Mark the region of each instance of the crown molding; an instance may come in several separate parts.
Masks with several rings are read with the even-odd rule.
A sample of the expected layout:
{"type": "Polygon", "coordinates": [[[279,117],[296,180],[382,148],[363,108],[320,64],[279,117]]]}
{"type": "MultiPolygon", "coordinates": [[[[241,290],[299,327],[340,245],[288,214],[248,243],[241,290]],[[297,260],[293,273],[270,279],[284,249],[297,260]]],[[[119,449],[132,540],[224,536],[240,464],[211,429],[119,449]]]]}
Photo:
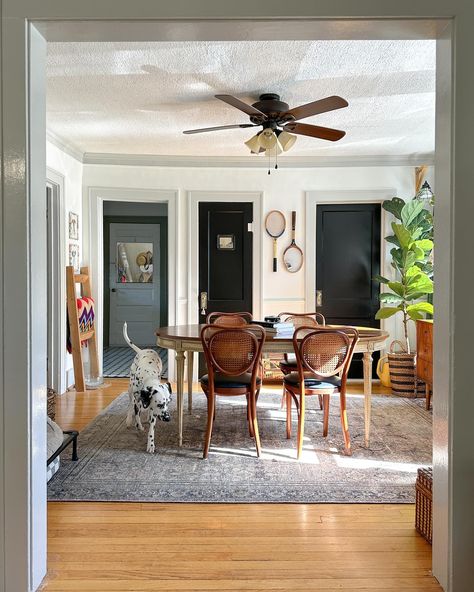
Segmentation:
{"type": "Polygon", "coordinates": [[[67,154],[81,163],[83,163],[84,153],[72,144],[69,144],[63,140],[58,136],[51,131],[47,130],[46,135],[46,140],[55,146],[59,149],[67,154]]]}
{"type": "MultiPolygon", "coordinates": [[[[243,157],[235,156],[191,156],[177,155],[173,156],[163,155],[120,154],[112,153],[95,153],[85,152],[82,158],[83,164],[100,165],[140,166],[171,167],[236,168],[268,168],[268,161],[264,158],[248,156],[243,157]]],[[[422,153],[411,155],[349,156],[283,156],[278,161],[279,168],[310,168],[333,167],[410,166],[434,165],[434,153],[422,153]]]]}

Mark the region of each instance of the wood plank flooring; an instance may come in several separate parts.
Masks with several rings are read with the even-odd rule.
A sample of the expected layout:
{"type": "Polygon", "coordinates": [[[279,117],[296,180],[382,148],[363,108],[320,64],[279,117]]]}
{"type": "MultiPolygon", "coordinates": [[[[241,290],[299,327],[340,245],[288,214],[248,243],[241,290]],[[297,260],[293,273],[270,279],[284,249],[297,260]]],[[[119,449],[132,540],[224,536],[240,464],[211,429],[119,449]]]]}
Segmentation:
{"type": "MultiPolygon", "coordinates": [[[[433,592],[442,590],[431,575],[431,548],[414,530],[414,509],[413,505],[273,504],[180,504],[51,502],[49,506],[48,577],[43,586],[44,591],[120,592],[269,591],[301,592],[308,591],[332,592],[346,590],[361,592],[433,592]]],[[[110,387],[85,393],[68,393],[59,399],[56,419],[63,427],[81,429],[126,388],[127,380],[109,380],[110,387]]]]}

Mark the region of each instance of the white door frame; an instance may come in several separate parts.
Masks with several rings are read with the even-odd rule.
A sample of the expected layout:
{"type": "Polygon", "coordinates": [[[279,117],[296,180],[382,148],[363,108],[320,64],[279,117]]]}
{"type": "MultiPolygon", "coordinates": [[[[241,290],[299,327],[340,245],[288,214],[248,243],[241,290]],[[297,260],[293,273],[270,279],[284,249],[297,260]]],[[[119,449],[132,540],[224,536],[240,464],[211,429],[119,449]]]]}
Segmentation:
{"type": "MultiPolygon", "coordinates": [[[[104,276],[103,218],[103,202],[108,201],[114,201],[144,203],[166,203],[168,207],[168,323],[171,325],[175,324],[177,311],[176,303],[177,287],[177,258],[178,254],[177,243],[178,238],[177,217],[178,191],[171,190],[113,187],[97,187],[93,186],[87,188],[89,220],[89,264],[96,310],[96,317],[103,320],[104,276]]],[[[103,324],[98,322],[97,333],[100,372],[102,372],[103,352],[103,324]]],[[[173,356],[169,355],[168,363],[169,379],[174,379],[174,370],[175,366],[173,356]]]]}
{"type": "Polygon", "coordinates": [[[65,179],[62,174],[48,167],[47,172],[47,183],[52,189],[52,209],[50,213],[56,230],[53,245],[53,267],[52,271],[53,283],[56,287],[52,295],[52,309],[57,311],[56,317],[51,319],[53,323],[51,334],[52,338],[52,350],[53,356],[51,361],[53,381],[52,387],[60,394],[64,393],[67,387],[66,382],[66,284],[65,276],[66,258],[66,243],[65,232],[66,218],[64,200],[65,179]]]}
{"type": "MultiPolygon", "coordinates": [[[[321,190],[307,191],[305,195],[305,251],[307,255],[307,263],[305,267],[305,296],[306,310],[316,310],[316,278],[317,274],[316,263],[316,246],[317,242],[316,219],[316,209],[318,205],[338,204],[342,205],[347,204],[381,203],[397,194],[397,190],[393,188],[346,190],[337,190],[333,188],[329,190],[321,190]],[[310,261],[314,262],[311,266],[310,261]]],[[[387,212],[381,207],[381,228],[380,263],[381,275],[391,277],[392,271],[387,256],[386,242],[384,239],[387,220],[387,212]]],[[[381,328],[392,332],[396,325],[382,319],[381,328]]]]}
{"type": "Polygon", "coordinates": [[[253,258],[252,297],[253,314],[254,318],[261,318],[262,310],[263,287],[262,264],[262,227],[263,193],[259,192],[190,191],[188,195],[188,258],[188,322],[192,324],[199,323],[198,307],[199,287],[199,202],[253,203],[253,221],[252,225],[253,239],[253,258]]]}
{"type": "Polygon", "coordinates": [[[437,249],[435,353],[434,442],[434,517],[433,570],[444,587],[452,592],[468,590],[472,582],[472,559],[474,555],[473,518],[468,509],[474,486],[471,439],[474,398],[467,396],[472,383],[471,345],[474,311],[464,304],[474,285],[469,244],[474,209],[470,155],[474,126],[471,97],[474,91],[472,72],[474,4],[467,0],[400,0],[396,3],[378,0],[318,0],[298,0],[294,3],[243,2],[237,15],[233,5],[217,1],[166,3],[142,0],[138,5],[119,0],[97,2],[67,3],[62,0],[2,0],[2,48],[2,209],[0,255],[2,275],[0,321],[3,335],[0,364],[0,480],[0,592],[33,590],[46,571],[45,412],[45,365],[38,354],[46,348],[44,315],[46,284],[41,274],[45,267],[45,235],[36,221],[44,217],[45,153],[45,41],[99,40],[230,39],[279,39],[290,30],[294,38],[370,38],[375,25],[377,38],[395,39],[432,37],[437,39],[436,163],[437,219],[434,230],[437,249]],[[131,26],[128,19],[140,21],[131,26]]]}

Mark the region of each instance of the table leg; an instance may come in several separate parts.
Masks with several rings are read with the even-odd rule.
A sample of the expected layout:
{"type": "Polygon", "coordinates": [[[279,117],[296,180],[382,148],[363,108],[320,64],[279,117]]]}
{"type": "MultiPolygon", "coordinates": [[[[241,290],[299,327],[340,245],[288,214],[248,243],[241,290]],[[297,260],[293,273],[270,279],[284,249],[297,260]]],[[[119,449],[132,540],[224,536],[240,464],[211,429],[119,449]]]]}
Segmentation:
{"type": "Polygon", "coordinates": [[[364,407],[365,429],[365,447],[368,448],[370,443],[370,434],[371,412],[372,381],[372,352],[368,351],[363,353],[363,364],[364,386],[364,407]]]}
{"type": "Polygon", "coordinates": [[[184,379],[184,371],[185,357],[183,351],[176,351],[176,361],[177,383],[177,402],[178,424],[178,444],[181,448],[183,437],[183,401],[184,379]]]}
{"type": "Polygon", "coordinates": [[[193,377],[194,355],[194,351],[188,351],[186,355],[187,361],[187,372],[188,394],[188,413],[192,415],[192,405],[193,383],[193,377]]]}

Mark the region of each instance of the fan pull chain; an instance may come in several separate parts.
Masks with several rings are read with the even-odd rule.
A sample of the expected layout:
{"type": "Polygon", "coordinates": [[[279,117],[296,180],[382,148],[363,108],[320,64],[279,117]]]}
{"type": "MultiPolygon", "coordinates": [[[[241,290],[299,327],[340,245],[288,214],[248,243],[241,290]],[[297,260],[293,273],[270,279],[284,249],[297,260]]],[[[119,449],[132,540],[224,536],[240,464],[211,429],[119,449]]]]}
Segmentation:
{"type": "Polygon", "coordinates": [[[268,152],[268,175],[272,174],[271,173],[270,171],[271,163],[270,151],[266,151],[268,152]]]}
{"type": "Polygon", "coordinates": [[[275,156],[275,167],[273,168],[278,169],[278,152],[276,149],[275,156]]]}

